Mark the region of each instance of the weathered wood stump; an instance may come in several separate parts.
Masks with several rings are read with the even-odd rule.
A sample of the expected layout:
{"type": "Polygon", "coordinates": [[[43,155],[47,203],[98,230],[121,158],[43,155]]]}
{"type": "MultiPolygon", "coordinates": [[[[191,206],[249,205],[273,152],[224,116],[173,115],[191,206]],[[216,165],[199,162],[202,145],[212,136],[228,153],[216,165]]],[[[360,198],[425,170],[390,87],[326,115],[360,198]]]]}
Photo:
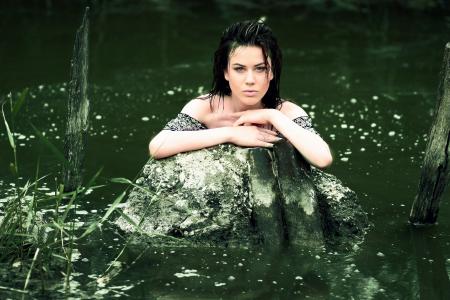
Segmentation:
{"type": "Polygon", "coordinates": [[[439,208],[439,204],[445,189],[450,179],[450,43],[446,44],[443,65],[441,73],[441,79],[438,90],[438,101],[434,120],[430,132],[428,141],[417,194],[412,207],[409,219],[411,223],[416,225],[427,224],[434,224],[437,219],[439,208]]]}
{"type": "Polygon", "coordinates": [[[89,7],[87,7],[80,27],[77,31],[76,36],[71,63],[71,79],[69,83],[68,112],[67,116],[66,133],[64,141],[66,162],[63,169],[64,191],[73,191],[82,184],[82,172],[86,139],[88,129],[89,103],[87,96],[88,55],[88,44],[89,22],[88,17],[89,7]]]}
{"type": "Polygon", "coordinates": [[[334,176],[310,167],[289,143],[283,142],[275,145],[273,149],[253,148],[242,148],[231,145],[221,145],[160,160],[149,160],[136,182],[138,186],[132,189],[122,211],[135,223],[140,225],[140,231],[123,217],[119,218],[115,223],[127,233],[140,232],[139,239],[159,246],[180,245],[235,246],[264,245],[271,248],[289,245],[304,247],[311,249],[319,249],[326,245],[332,245],[349,248],[362,241],[368,227],[367,215],[358,204],[355,193],[341,184],[334,176]]]}

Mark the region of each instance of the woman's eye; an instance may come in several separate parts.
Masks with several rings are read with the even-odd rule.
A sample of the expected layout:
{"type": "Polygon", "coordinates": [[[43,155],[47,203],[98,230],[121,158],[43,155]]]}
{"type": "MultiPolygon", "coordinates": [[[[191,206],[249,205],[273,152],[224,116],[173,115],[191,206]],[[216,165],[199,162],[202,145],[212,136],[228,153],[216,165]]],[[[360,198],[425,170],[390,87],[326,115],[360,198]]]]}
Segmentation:
{"type": "Polygon", "coordinates": [[[259,72],[264,72],[268,69],[265,67],[258,67],[255,69],[259,72]]]}
{"type": "Polygon", "coordinates": [[[238,72],[241,72],[245,69],[242,67],[237,67],[233,69],[238,72]]]}

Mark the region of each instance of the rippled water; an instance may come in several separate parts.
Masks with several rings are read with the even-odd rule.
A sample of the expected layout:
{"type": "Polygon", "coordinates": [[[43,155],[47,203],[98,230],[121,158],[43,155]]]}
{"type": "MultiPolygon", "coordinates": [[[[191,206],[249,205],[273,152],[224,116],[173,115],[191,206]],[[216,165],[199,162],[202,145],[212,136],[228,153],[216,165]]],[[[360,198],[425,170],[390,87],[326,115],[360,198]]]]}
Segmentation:
{"type": "MultiPolygon", "coordinates": [[[[189,299],[193,298],[288,299],[304,298],[321,299],[414,299],[445,299],[450,293],[450,200],[448,189],[441,205],[438,226],[419,230],[411,228],[407,222],[410,208],[417,188],[421,163],[436,102],[436,92],[444,45],[448,36],[448,19],[424,14],[378,11],[368,15],[341,13],[323,15],[292,6],[289,10],[246,7],[219,1],[208,5],[189,1],[161,6],[154,4],[124,7],[111,4],[96,12],[91,26],[90,71],[91,125],[86,156],[86,172],[90,176],[103,166],[103,178],[120,176],[134,178],[148,158],[147,143],[190,99],[209,88],[212,54],[222,29],[233,21],[264,15],[275,32],[284,51],[284,64],[281,95],[298,103],[312,116],[315,126],[334,151],[335,163],[328,170],[357,192],[373,226],[365,241],[355,253],[340,253],[320,248],[316,253],[288,250],[276,253],[261,249],[160,249],[129,247],[109,271],[105,285],[93,285],[125,244],[124,237],[109,225],[78,246],[79,254],[74,266],[73,290],[75,294],[105,297],[128,295],[138,298],[189,299]]],[[[50,13],[2,11],[4,37],[0,43],[0,91],[5,99],[11,90],[13,97],[27,86],[30,93],[15,123],[20,172],[24,178],[34,177],[38,156],[42,174],[59,170],[55,157],[39,140],[29,124],[33,124],[61,149],[64,132],[65,102],[71,50],[80,15],[62,10],[50,13]]],[[[90,194],[88,202],[80,204],[78,222],[88,221],[103,213],[123,186],[109,185],[90,194]]],[[[0,186],[2,194],[7,194],[13,183],[7,166],[12,159],[4,129],[0,135],[0,186]]],[[[49,193],[54,189],[54,178],[45,179],[49,193]]]]}

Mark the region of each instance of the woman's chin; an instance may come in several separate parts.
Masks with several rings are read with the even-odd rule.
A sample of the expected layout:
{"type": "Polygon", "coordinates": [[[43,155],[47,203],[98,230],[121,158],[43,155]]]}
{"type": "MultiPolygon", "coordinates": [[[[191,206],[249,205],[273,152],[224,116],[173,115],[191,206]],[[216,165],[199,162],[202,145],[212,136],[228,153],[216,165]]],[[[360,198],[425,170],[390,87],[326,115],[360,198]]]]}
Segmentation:
{"type": "Polygon", "coordinates": [[[242,96],[241,99],[240,98],[242,104],[246,106],[256,106],[260,104],[261,102],[261,98],[256,96],[242,96]]]}

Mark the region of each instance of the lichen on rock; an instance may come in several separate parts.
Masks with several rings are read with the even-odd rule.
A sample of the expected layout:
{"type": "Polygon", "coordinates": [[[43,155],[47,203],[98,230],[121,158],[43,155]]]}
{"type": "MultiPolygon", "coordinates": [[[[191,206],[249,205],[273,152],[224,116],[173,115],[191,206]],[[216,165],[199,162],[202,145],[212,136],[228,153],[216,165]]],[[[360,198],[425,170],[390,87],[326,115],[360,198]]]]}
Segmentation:
{"type": "MultiPolygon", "coordinates": [[[[132,188],[122,212],[140,226],[139,240],[158,245],[246,246],[263,245],[273,248],[288,245],[296,245],[309,248],[320,248],[326,245],[350,247],[363,239],[368,223],[367,216],[357,202],[356,194],[342,185],[340,181],[332,175],[310,167],[292,146],[286,142],[275,144],[274,149],[254,148],[243,148],[227,144],[176,155],[169,158],[159,160],[149,159],[136,183],[138,187],[132,188]]],[[[115,222],[124,232],[133,233],[138,230],[122,217],[115,222]]]]}

